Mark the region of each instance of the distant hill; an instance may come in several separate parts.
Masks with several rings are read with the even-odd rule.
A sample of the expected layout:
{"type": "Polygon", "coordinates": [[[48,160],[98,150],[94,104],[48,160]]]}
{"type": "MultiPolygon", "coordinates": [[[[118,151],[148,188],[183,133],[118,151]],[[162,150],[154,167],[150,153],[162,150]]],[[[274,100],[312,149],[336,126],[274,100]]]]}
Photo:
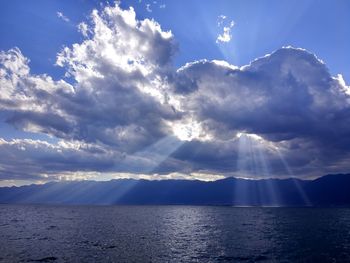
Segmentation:
{"type": "Polygon", "coordinates": [[[41,185],[33,185],[17,187],[0,187],[0,203],[53,204],[85,204],[108,205],[112,204],[133,205],[220,205],[253,206],[343,206],[350,205],[350,174],[328,175],[314,180],[282,179],[249,180],[234,178],[228,178],[211,182],[206,182],[195,180],[164,180],[156,181],[125,179],[106,181],[86,181],[52,182],[41,185]]]}

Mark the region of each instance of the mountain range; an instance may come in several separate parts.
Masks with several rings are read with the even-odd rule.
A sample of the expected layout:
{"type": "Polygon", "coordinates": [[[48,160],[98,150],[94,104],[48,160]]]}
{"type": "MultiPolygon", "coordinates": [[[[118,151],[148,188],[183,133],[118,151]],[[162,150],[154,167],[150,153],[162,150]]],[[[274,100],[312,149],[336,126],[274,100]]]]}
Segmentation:
{"type": "Polygon", "coordinates": [[[350,205],[350,174],[334,174],[325,176],[312,180],[302,180],[293,178],[285,179],[264,179],[256,180],[235,178],[231,177],[210,182],[195,180],[160,180],[154,181],[146,180],[120,179],[108,181],[73,181],[51,182],[44,184],[35,184],[17,187],[0,187],[0,203],[41,204],[74,204],[97,205],[222,205],[245,206],[345,206],[350,205]]]}

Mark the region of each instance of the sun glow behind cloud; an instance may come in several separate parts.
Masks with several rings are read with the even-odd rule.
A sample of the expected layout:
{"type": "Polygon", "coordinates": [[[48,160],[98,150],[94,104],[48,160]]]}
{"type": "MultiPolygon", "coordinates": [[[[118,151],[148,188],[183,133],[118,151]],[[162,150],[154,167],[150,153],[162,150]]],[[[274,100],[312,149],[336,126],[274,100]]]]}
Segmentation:
{"type": "Polygon", "coordinates": [[[205,132],[202,127],[200,123],[190,118],[184,121],[174,122],[170,124],[173,134],[178,138],[183,141],[202,140],[204,141],[209,140],[212,138],[210,134],[205,132]]]}

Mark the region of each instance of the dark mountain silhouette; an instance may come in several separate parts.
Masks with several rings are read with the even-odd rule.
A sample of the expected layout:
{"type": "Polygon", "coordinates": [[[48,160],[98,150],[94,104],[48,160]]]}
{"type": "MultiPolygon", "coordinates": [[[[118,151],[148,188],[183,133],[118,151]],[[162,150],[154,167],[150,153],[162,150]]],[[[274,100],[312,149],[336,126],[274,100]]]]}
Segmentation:
{"type": "Polygon", "coordinates": [[[106,181],[86,181],[52,182],[41,185],[33,185],[17,187],[0,187],[0,203],[26,203],[57,204],[92,204],[105,205],[110,204],[137,205],[161,205],[172,204],[195,205],[222,205],[255,206],[341,206],[350,205],[350,174],[338,174],[336,175],[329,175],[313,180],[285,179],[274,179],[252,180],[233,178],[228,178],[211,182],[206,182],[195,180],[164,180],[156,181],[125,179],[106,181]]]}

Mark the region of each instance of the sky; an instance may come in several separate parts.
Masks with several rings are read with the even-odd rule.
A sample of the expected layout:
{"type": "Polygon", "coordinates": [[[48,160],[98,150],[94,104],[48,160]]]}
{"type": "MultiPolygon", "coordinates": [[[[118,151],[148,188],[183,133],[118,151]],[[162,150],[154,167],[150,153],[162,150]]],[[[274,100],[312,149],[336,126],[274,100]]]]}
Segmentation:
{"type": "Polygon", "coordinates": [[[241,0],[231,1],[165,1],[124,1],[116,2],[52,0],[22,1],[0,1],[0,185],[16,185],[64,180],[107,180],[116,178],[181,179],[214,180],[230,176],[256,179],[293,177],[308,179],[331,173],[344,173],[350,170],[350,59],[348,50],[350,45],[350,3],[346,1],[318,1],[314,0],[276,1],[241,0]]]}

